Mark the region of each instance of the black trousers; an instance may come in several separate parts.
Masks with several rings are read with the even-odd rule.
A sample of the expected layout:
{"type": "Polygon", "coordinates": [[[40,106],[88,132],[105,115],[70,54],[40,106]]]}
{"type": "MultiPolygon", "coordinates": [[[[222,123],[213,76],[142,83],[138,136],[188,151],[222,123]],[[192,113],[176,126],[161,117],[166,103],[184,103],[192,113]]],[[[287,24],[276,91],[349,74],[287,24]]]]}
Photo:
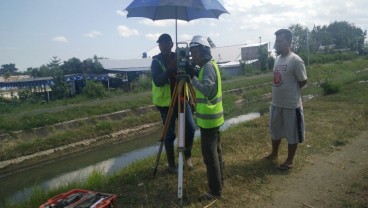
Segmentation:
{"type": "Polygon", "coordinates": [[[220,196],[222,191],[222,184],[224,179],[222,153],[220,134],[219,127],[208,129],[200,128],[201,136],[201,149],[204,162],[206,166],[207,174],[207,178],[210,191],[210,194],[220,196]]]}

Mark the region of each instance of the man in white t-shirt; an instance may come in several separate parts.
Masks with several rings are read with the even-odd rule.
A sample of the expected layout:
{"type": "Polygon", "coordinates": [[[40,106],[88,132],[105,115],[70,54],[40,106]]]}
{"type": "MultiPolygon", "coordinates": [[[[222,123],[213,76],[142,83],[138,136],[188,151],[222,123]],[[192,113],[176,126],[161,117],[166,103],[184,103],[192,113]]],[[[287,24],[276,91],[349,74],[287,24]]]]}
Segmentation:
{"type": "Polygon", "coordinates": [[[307,82],[307,76],[305,66],[303,60],[290,49],[292,41],[292,32],[287,29],[281,29],[275,32],[276,37],[275,48],[278,55],[275,61],[273,72],[272,103],[270,113],[270,128],[272,140],[272,153],[265,157],[266,159],[275,160],[278,158],[278,152],[282,137],[288,140],[288,155],[286,160],[277,167],[281,170],[290,170],[293,166],[293,161],[297,148],[297,144],[304,142],[304,117],[301,96],[301,88],[305,86],[307,82]]]}

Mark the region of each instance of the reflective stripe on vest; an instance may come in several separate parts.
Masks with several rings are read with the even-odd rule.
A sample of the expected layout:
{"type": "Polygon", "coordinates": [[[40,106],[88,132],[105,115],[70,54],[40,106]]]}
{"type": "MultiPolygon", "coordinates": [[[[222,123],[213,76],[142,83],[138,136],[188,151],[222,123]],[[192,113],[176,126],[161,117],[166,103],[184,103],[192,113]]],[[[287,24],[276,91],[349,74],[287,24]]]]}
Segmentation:
{"type": "Polygon", "coordinates": [[[220,102],[222,102],[222,96],[218,98],[214,98],[213,100],[209,100],[206,98],[197,98],[196,102],[198,103],[209,104],[214,105],[220,102]]]}
{"type": "MultiPolygon", "coordinates": [[[[221,79],[219,70],[217,64],[212,59],[211,64],[213,65],[216,72],[217,80],[217,93],[214,98],[210,100],[201,93],[200,91],[196,90],[196,109],[197,125],[202,128],[213,128],[221,126],[224,122],[223,110],[222,103],[222,94],[221,79]]],[[[200,71],[198,79],[203,82],[203,75],[204,65],[200,71]]]]}
{"type": "MultiPolygon", "coordinates": [[[[155,106],[166,107],[170,106],[171,98],[170,84],[166,84],[165,85],[160,87],[156,86],[152,79],[152,91],[153,103],[155,106]]],[[[161,68],[161,70],[165,72],[166,70],[165,66],[161,63],[161,61],[157,59],[152,59],[155,60],[160,64],[161,68]]]]}

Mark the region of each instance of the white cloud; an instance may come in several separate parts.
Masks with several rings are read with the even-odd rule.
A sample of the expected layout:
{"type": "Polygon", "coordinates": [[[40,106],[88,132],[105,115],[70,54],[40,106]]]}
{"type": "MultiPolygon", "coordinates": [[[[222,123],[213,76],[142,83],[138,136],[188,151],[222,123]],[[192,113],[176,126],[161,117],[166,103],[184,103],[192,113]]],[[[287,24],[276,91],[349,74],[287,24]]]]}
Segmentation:
{"type": "MultiPolygon", "coordinates": [[[[171,19],[169,20],[160,20],[152,21],[151,19],[147,19],[145,18],[138,22],[141,24],[151,26],[158,27],[175,26],[175,20],[171,19]]],[[[194,20],[189,22],[181,20],[178,20],[177,23],[178,26],[193,25],[197,23],[198,21],[199,20],[194,20]]]]}
{"type": "Polygon", "coordinates": [[[153,21],[150,19],[144,19],[138,22],[141,24],[150,26],[159,27],[165,27],[170,25],[174,25],[174,20],[159,20],[153,21]]]}
{"type": "Polygon", "coordinates": [[[136,35],[137,37],[139,34],[139,32],[135,29],[131,29],[124,25],[119,25],[117,28],[118,34],[124,37],[128,37],[136,35]]]}
{"type": "Polygon", "coordinates": [[[63,36],[57,36],[53,38],[52,41],[59,42],[63,42],[68,43],[69,41],[63,36]]]}
{"type": "Polygon", "coordinates": [[[211,37],[219,37],[220,35],[220,33],[218,32],[211,32],[206,36],[211,37]]]}
{"type": "Polygon", "coordinates": [[[150,26],[165,27],[169,25],[172,24],[172,20],[165,20],[153,21],[149,19],[143,19],[138,22],[141,24],[150,26]]]}
{"type": "Polygon", "coordinates": [[[101,32],[97,31],[92,31],[83,35],[85,37],[93,38],[97,37],[101,35],[101,32]]]}
{"type": "Polygon", "coordinates": [[[149,33],[145,35],[146,38],[153,41],[157,41],[159,37],[161,34],[159,33],[149,33]]]}
{"type": "MultiPolygon", "coordinates": [[[[157,41],[159,37],[162,33],[149,33],[145,35],[146,38],[152,41],[157,41]]],[[[183,33],[179,35],[178,40],[179,41],[184,41],[191,40],[193,36],[193,35],[183,33]]],[[[174,43],[175,43],[175,34],[173,35],[170,34],[170,36],[171,36],[174,43]]]]}
{"type": "Polygon", "coordinates": [[[127,16],[127,12],[125,11],[117,10],[116,13],[118,16],[125,17],[127,16]]]}
{"type": "Polygon", "coordinates": [[[193,35],[185,34],[181,34],[179,40],[180,41],[188,41],[186,40],[190,41],[192,39],[193,35]]]}

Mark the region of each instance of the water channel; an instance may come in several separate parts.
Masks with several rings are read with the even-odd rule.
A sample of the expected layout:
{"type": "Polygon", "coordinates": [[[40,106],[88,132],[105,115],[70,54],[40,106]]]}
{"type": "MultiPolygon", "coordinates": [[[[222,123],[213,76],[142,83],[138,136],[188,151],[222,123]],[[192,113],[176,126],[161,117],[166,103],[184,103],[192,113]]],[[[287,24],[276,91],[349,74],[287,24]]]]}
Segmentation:
{"type": "MultiPolygon", "coordinates": [[[[93,170],[97,170],[102,173],[109,174],[122,169],[137,160],[142,159],[157,154],[159,145],[158,140],[161,137],[162,129],[160,129],[145,135],[138,136],[128,141],[112,145],[108,145],[100,146],[96,149],[53,161],[47,164],[24,171],[0,178],[0,202],[6,199],[13,201],[21,200],[27,198],[34,188],[50,189],[75,181],[83,181],[93,170]]],[[[247,121],[259,117],[261,113],[248,113],[250,114],[241,115],[227,120],[221,128],[222,131],[234,124],[247,121]]],[[[199,136],[198,130],[195,137],[199,136]]]]}

